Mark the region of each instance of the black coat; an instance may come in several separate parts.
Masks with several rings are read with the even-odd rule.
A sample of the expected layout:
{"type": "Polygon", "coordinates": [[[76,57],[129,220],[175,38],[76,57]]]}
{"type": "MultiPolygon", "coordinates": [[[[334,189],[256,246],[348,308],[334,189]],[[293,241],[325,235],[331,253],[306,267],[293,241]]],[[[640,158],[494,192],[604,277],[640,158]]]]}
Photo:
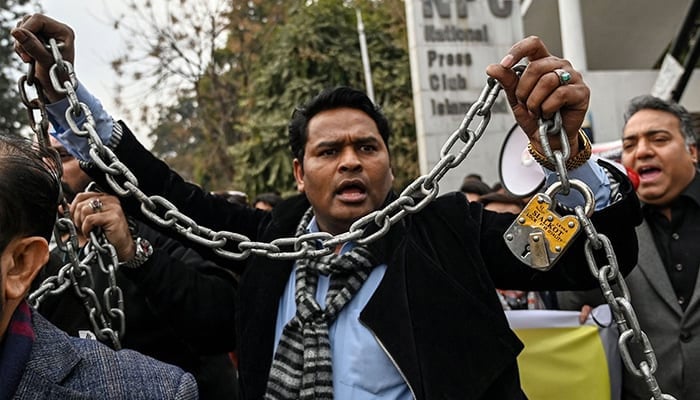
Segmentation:
{"type": "MultiPolygon", "coordinates": [[[[494,288],[540,290],[593,288],[597,285],[588,268],[583,252],[585,235],[581,234],[556,267],[545,273],[534,270],[519,262],[506,247],[502,235],[513,220],[513,214],[493,214],[474,203],[468,204],[462,194],[449,194],[438,199],[416,214],[408,216],[402,223],[395,225],[387,235],[371,246],[371,250],[388,266],[385,276],[361,315],[361,323],[372,331],[406,380],[417,399],[511,399],[524,398],[520,388],[516,358],[523,346],[509,328],[494,288]]],[[[301,215],[310,206],[303,195],[279,204],[271,214],[248,209],[214,198],[194,185],[188,184],[142,148],[130,133],[126,132],[116,149],[117,156],[140,178],[140,187],[148,194],[160,194],[172,201],[183,212],[211,229],[239,232],[254,240],[268,242],[276,238],[293,236],[301,215]]],[[[235,326],[239,359],[239,370],[243,399],[262,399],[273,356],[275,323],[279,301],[293,266],[293,261],[254,256],[247,259],[247,264],[219,260],[223,264],[238,270],[245,269],[240,284],[240,293],[235,323],[230,322],[232,312],[220,318],[226,320],[226,329],[207,329],[209,343],[225,339],[231,327],[235,326]]],[[[620,267],[625,274],[634,267],[638,253],[634,228],[641,220],[638,202],[629,182],[616,171],[611,171],[621,183],[622,200],[595,214],[592,219],[597,230],[608,235],[615,249],[620,267]]],[[[202,249],[202,254],[216,257],[213,252],[202,249]]],[[[604,262],[604,254],[596,254],[604,262]]]]}
{"type": "MultiPolygon", "coordinates": [[[[510,399],[525,398],[520,389],[516,358],[523,346],[510,329],[493,287],[529,290],[547,290],[597,286],[597,282],[592,276],[583,257],[583,241],[581,236],[556,267],[547,273],[538,272],[518,262],[506,247],[502,235],[513,219],[512,215],[490,213],[474,202],[468,205],[463,195],[456,193],[440,197],[418,214],[407,217],[405,223],[394,226],[388,235],[370,248],[388,265],[386,275],[360,316],[362,324],[373,332],[409,384],[417,399],[510,399]]],[[[239,308],[240,374],[244,398],[255,399],[262,397],[273,356],[275,323],[279,301],[291,272],[292,263],[256,257],[242,277],[239,308]]],[[[600,233],[606,233],[613,242],[621,269],[628,273],[634,266],[636,247],[633,227],[640,218],[636,198],[627,186],[626,199],[594,215],[594,223],[600,233]]],[[[303,199],[293,199],[276,209],[261,239],[266,242],[278,237],[291,235],[308,203],[303,199]]]]}

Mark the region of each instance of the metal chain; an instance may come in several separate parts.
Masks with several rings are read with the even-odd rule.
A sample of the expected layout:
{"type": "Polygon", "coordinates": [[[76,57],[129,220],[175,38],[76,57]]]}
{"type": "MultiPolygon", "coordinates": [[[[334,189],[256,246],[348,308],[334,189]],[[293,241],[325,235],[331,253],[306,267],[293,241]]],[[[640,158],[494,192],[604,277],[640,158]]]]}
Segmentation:
{"type": "MultiPolygon", "coordinates": [[[[502,87],[495,79],[489,78],[478,99],[468,110],[459,127],[449,136],[440,153],[441,158],[428,174],[418,178],[405,189],[398,198],[382,209],[374,211],[354,222],[347,232],[335,235],[324,232],[311,233],[295,237],[277,239],[267,243],[252,241],[244,235],[228,231],[215,231],[199,225],[193,220],[180,212],[172,203],[160,196],[148,196],[139,189],[136,177],[101,140],[96,131],[94,119],[88,107],[78,101],[73,80],[59,84],[57,69],[72,71],[70,64],[63,59],[54,45],[54,56],[57,67],[50,70],[54,90],[66,94],[70,104],[66,112],[68,124],[76,135],[87,138],[90,148],[89,153],[93,161],[104,173],[111,188],[122,197],[133,196],[140,201],[143,214],[159,226],[173,229],[196,243],[212,248],[219,256],[240,261],[253,254],[275,259],[313,258],[331,253],[337,245],[350,241],[365,244],[373,242],[387,233],[391,227],[407,215],[418,212],[438,196],[439,180],[450,170],[460,164],[483,134],[490,120],[492,107],[502,87]],[[86,121],[81,128],[71,116],[86,112],[86,121]],[[223,249],[229,242],[236,243],[240,253],[223,249]],[[480,118],[476,129],[469,128],[476,117],[480,118]],[[461,149],[455,149],[458,141],[463,143],[461,149]],[[308,244],[321,242],[320,248],[308,244]],[[125,182],[121,186],[116,178],[125,182]],[[374,232],[368,228],[377,226],[374,232]],[[163,209],[162,216],[156,212],[163,209]]],[[[617,266],[617,259],[609,240],[605,235],[597,233],[588,215],[593,210],[584,210],[584,206],[577,206],[574,211],[587,235],[585,246],[585,256],[592,273],[598,280],[620,330],[619,344],[625,367],[632,373],[644,379],[654,400],[675,400],[673,396],[662,394],[654,377],[657,366],[655,354],[634,313],[624,281],[617,266]],[[628,345],[629,341],[643,344],[643,360],[635,367],[628,345]],[[608,264],[598,267],[593,252],[604,250],[608,264]],[[613,296],[610,280],[616,280],[622,289],[622,297],[613,296]]],[[[558,112],[552,121],[539,121],[539,137],[545,154],[556,167],[562,193],[567,195],[571,186],[565,166],[570,150],[566,133],[562,126],[558,112]],[[551,151],[548,136],[558,132],[561,136],[562,150],[551,151]]],[[[585,185],[573,185],[587,197],[593,196],[591,189],[585,185]]],[[[516,72],[521,73],[525,66],[517,66],[516,72]]]]}
{"type": "MultiPolygon", "coordinates": [[[[45,296],[61,294],[71,286],[82,301],[94,333],[99,340],[109,344],[116,349],[122,348],[120,339],[125,334],[125,317],[122,292],[116,281],[116,273],[118,262],[115,249],[101,232],[92,232],[84,252],[82,261],[78,255],[80,251],[76,229],[69,212],[69,206],[61,191],[59,201],[64,214],[57,219],[54,228],[54,236],[58,249],[68,256],[69,262],[60,268],[57,274],[46,279],[28,296],[29,304],[38,309],[45,296]],[[103,293],[104,307],[94,290],[94,281],[91,263],[96,263],[102,272],[106,274],[109,284],[103,293]]],[[[39,145],[52,155],[56,166],[61,166],[61,159],[57,151],[50,146],[48,129],[50,124],[45,106],[47,102],[41,84],[34,78],[34,65],[30,63],[28,73],[19,79],[18,86],[21,99],[28,112],[31,128],[38,140],[39,145]],[[30,100],[28,86],[33,86],[37,97],[30,100]]],[[[60,55],[60,48],[52,38],[50,47],[54,56],[60,55]]],[[[56,172],[60,181],[62,175],[62,168],[58,168],[56,172]]],[[[71,77],[75,82],[75,76],[70,69],[66,69],[71,77]]],[[[54,66],[58,69],[66,67],[54,66]]]]}
{"type": "MultiPolygon", "coordinates": [[[[593,276],[597,278],[605,299],[611,310],[619,332],[618,345],[624,366],[631,374],[644,380],[653,400],[676,400],[673,396],[662,393],[654,375],[658,366],[654,350],[647,336],[642,330],[632,305],[628,288],[618,266],[617,258],[609,238],[603,234],[598,233],[589,217],[594,208],[587,210],[581,205],[577,205],[574,211],[587,237],[585,243],[584,252],[588,266],[593,276]],[[599,267],[596,261],[595,252],[603,252],[608,263],[599,267]],[[635,344],[634,348],[638,350],[636,358],[642,360],[636,365],[629,344],[635,344]],[[617,283],[617,297],[612,283],[617,283]]],[[[571,188],[578,190],[586,198],[591,198],[593,194],[590,188],[581,181],[568,179],[565,165],[570,153],[570,149],[566,134],[561,122],[560,114],[558,112],[552,122],[540,123],[539,136],[545,155],[556,167],[562,194],[567,194],[571,188]],[[551,151],[547,137],[558,132],[561,136],[562,150],[551,151]]]]}
{"type": "MultiPolygon", "coordinates": [[[[88,139],[90,148],[89,153],[93,161],[104,173],[109,185],[121,197],[133,196],[141,202],[141,211],[148,218],[161,227],[174,229],[195,243],[212,248],[214,252],[223,257],[236,260],[244,260],[252,254],[262,255],[274,259],[295,259],[303,257],[318,257],[331,253],[338,244],[354,241],[360,244],[370,243],[386,234],[392,226],[408,214],[418,212],[438,196],[439,190],[438,181],[451,169],[460,164],[477,141],[483,134],[490,119],[491,109],[502,87],[494,80],[490,78],[478,100],[473,104],[460,126],[450,137],[441,150],[441,160],[430,173],[417,179],[404,190],[398,198],[381,210],[374,211],[353,223],[347,232],[335,236],[324,232],[307,234],[297,237],[283,238],[264,243],[252,241],[245,235],[228,231],[215,231],[199,225],[193,220],[179,211],[176,206],[161,196],[148,196],[139,189],[137,178],[100,139],[96,131],[93,115],[86,105],[78,102],[73,83],[65,81],[62,87],[55,87],[55,91],[62,91],[68,95],[69,105],[66,114],[68,124],[75,134],[88,139]],[[73,116],[81,112],[86,113],[86,122],[80,128],[73,116]],[[475,131],[468,127],[476,116],[482,119],[475,131]],[[241,252],[230,251],[223,248],[234,243],[241,252]],[[460,140],[465,145],[455,153],[450,153],[460,140]],[[303,244],[321,241],[321,249],[303,244]]],[[[52,83],[57,84],[56,69],[51,69],[52,83]]],[[[59,58],[57,64],[68,63],[59,58]]]]}
{"type": "Polygon", "coordinates": [[[622,360],[625,367],[630,373],[644,380],[645,383],[654,400],[676,400],[673,396],[662,393],[654,375],[658,366],[655,353],[647,336],[641,328],[637,317],[631,303],[631,299],[627,285],[618,267],[617,260],[610,241],[605,235],[597,233],[590,220],[581,215],[579,208],[577,206],[576,213],[581,220],[588,237],[585,244],[585,256],[591,272],[598,280],[605,299],[612,311],[619,333],[618,344],[622,360]],[[595,263],[594,252],[603,250],[608,263],[600,267],[595,263]],[[629,344],[635,344],[636,353],[637,357],[633,357],[629,344]],[[634,358],[641,359],[635,366],[634,358]],[[612,285],[616,283],[617,287],[612,285]]]}

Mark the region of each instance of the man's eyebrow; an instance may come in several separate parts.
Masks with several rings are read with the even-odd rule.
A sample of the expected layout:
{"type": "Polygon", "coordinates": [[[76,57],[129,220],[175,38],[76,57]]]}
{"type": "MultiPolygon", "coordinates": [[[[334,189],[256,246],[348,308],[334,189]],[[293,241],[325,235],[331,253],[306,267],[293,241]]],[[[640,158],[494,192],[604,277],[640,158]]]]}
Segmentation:
{"type": "Polygon", "coordinates": [[[353,142],[360,144],[374,143],[378,143],[379,141],[376,136],[370,135],[369,136],[361,137],[353,142]]]}
{"type": "Polygon", "coordinates": [[[333,147],[338,145],[341,141],[339,140],[322,140],[324,141],[320,141],[315,144],[314,147],[333,147]]]}
{"type": "MultiPolygon", "coordinates": [[[[357,144],[378,143],[379,141],[375,136],[371,135],[368,135],[352,139],[352,143],[357,144]]],[[[336,146],[344,142],[344,139],[339,139],[337,140],[323,140],[318,142],[313,146],[318,147],[331,147],[336,146]]]]}
{"type": "Polygon", "coordinates": [[[651,129],[640,133],[638,132],[633,133],[629,135],[623,136],[622,140],[630,140],[635,139],[641,136],[646,136],[644,137],[652,136],[658,133],[672,133],[666,129],[660,128],[657,129],[651,129]]]}

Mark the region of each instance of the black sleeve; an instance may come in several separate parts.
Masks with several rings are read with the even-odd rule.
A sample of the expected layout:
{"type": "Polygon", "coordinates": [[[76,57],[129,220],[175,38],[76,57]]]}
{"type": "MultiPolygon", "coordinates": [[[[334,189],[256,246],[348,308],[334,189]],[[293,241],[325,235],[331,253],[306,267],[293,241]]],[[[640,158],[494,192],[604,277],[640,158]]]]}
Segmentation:
{"type": "Polygon", "coordinates": [[[594,307],[602,304],[606,304],[605,298],[604,298],[600,289],[599,288],[586,291],[562,291],[557,293],[557,300],[561,310],[568,310],[579,311],[585,304],[594,307]]]}
{"type": "MultiPolygon", "coordinates": [[[[121,130],[121,137],[114,150],[115,154],[137,179],[139,189],[149,196],[159,196],[176,206],[179,211],[199,224],[216,232],[229,231],[244,235],[251,240],[255,240],[261,221],[266,218],[267,212],[228,202],[219,196],[214,196],[197,185],[187,182],[167,165],[144,148],[124,124],[120,121],[115,123],[115,129],[121,130]]],[[[173,235],[173,228],[163,228],[143,215],[140,202],[132,195],[121,199],[125,213],[145,222],[168,235],[173,235]]],[[[193,248],[205,258],[213,260],[218,264],[240,273],[244,267],[244,263],[221,258],[206,246],[188,241],[187,246],[193,248]]],[[[97,166],[90,164],[82,164],[86,171],[98,184],[102,189],[114,194],[113,190],[106,180],[105,175],[97,166]]],[[[161,218],[167,219],[162,204],[156,204],[156,210],[150,210],[161,218]]],[[[238,252],[237,243],[229,242],[226,250],[238,252]]],[[[123,177],[116,177],[116,182],[123,187],[127,187],[123,177]]]]}
{"type": "Polygon", "coordinates": [[[237,279],[232,272],[202,258],[199,254],[175,240],[152,230],[143,225],[139,225],[136,234],[149,240],[154,248],[154,253],[145,264],[136,269],[120,268],[124,275],[135,284],[144,297],[153,314],[170,326],[176,334],[199,352],[213,354],[234,350],[235,344],[235,308],[237,292],[237,279]]]}

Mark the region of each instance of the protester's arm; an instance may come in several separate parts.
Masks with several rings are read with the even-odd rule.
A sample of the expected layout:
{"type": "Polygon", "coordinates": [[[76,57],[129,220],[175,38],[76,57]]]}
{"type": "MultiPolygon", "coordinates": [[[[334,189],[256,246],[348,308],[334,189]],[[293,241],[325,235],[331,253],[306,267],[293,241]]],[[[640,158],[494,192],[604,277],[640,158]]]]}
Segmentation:
{"type": "MultiPolygon", "coordinates": [[[[89,151],[89,143],[86,137],[82,137],[75,134],[71,129],[66,116],[66,112],[70,105],[69,101],[66,97],[56,102],[47,105],[47,109],[49,117],[54,129],[52,133],[74,157],[83,162],[91,162],[89,151]]],[[[78,101],[86,105],[91,112],[95,122],[95,129],[103,144],[111,148],[115,148],[121,138],[120,131],[115,129],[114,122],[112,118],[109,114],[103,107],[100,101],[90,93],[84,85],[78,84],[76,91],[78,101]]],[[[76,117],[71,116],[78,127],[82,127],[87,119],[87,113],[82,113],[76,117]]]]}
{"type": "MultiPolygon", "coordinates": [[[[556,112],[560,113],[562,125],[570,146],[571,155],[575,156],[584,149],[580,148],[579,131],[588,109],[590,90],[584,82],[581,73],[575,70],[567,60],[551,55],[542,41],[533,35],[518,42],[509,49],[508,53],[499,64],[492,64],[487,67],[487,74],[500,82],[517,123],[528,137],[533,148],[541,154],[543,150],[539,140],[539,119],[551,120],[556,112]],[[527,66],[519,77],[512,68],[523,59],[529,60],[527,66]],[[564,70],[571,76],[566,84],[561,84],[557,70],[564,70]]],[[[550,138],[550,145],[552,150],[562,149],[560,135],[555,135],[550,138]]]]}
{"type": "MultiPolygon", "coordinates": [[[[66,111],[70,105],[65,93],[56,92],[50,77],[50,72],[55,63],[51,50],[47,48],[46,43],[49,39],[56,39],[63,61],[75,65],[75,36],[73,30],[67,25],[41,14],[27,15],[11,32],[14,39],[14,50],[25,63],[32,63],[34,67],[34,75],[50,104],[48,105],[49,117],[56,130],[56,136],[66,149],[77,158],[83,161],[89,160],[88,143],[86,138],[76,136],[69,129],[67,118],[73,119],[80,128],[86,120],[87,116],[85,112],[67,117],[66,111]]],[[[91,110],[96,123],[97,131],[103,143],[108,144],[112,141],[112,120],[99,101],[88,93],[86,89],[74,81],[79,101],[85,103],[91,110]]],[[[68,81],[70,76],[62,72],[58,77],[61,83],[68,81]]]]}
{"type": "Polygon", "coordinates": [[[130,225],[122,209],[118,198],[104,193],[84,192],[78,194],[71,205],[71,212],[77,229],[86,236],[98,226],[115,249],[122,273],[136,284],[154,314],[174,329],[178,336],[203,352],[217,353],[232,350],[234,346],[235,320],[234,311],[237,283],[234,274],[205,260],[197,253],[185,247],[180,243],[141,224],[130,225]],[[142,265],[129,267],[127,263],[135,257],[135,239],[138,237],[148,240],[155,250],[142,265]]]}
{"type": "MultiPolygon", "coordinates": [[[[590,161],[581,165],[590,155],[587,142],[580,137],[580,131],[588,106],[590,91],[579,72],[573,69],[570,62],[550,54],[540,39],[535,37],[528,37],[515,44],[500,63],[489,65],[487,73],[500,82],[519,126],[528,137],[533,150],[542,155],[543,151],[539,138],[539,120],[551,120],[558,111],[570,149],[570,153],[578,162],[570,165],[570,178],[580,174],[596,193],[598,210],[591,217],[594,227],[609,238],[617,254],[617,260],[623,273],[630,271],[636,265],[637,243],[634,227],[642,221],[639,204],[631,184],[624,174],[612,168],[604,173],[590,161]],[[525,58],[529,61],[527,66],[520,76],[511,68],[525,58]],[[613,177],[617,193],[611,193],[612,182],[606,178],[607,173],[613,177]],[[571,78],[565,82],[560,79],[560,73],[563,69],[571,78]]],[[[481,222],[481,239],[482,253],[496,287],[508,289],[535,290],[569,290],[593,288],[598,284],[589,270],[584,252],[586,232],[582,231],[550,271],[540,272],[524,264],[510,252],[502,236],[513,220],[513,215],[501,215],[483,211],[477,208],[474,217],[481,222]]],[[[562,149],[564,144],[559,134],[548,137],[550,146],[553,151],[562,149]]],[[[597,251],[594,256],[600,266],[609,263],[604,251],[597,251]]]]}
{"type": "Polygon", "coordinates": [[[600,288],[583,291],[562,291],[557,293],[557,300],[562,310],[573,310],[577,311],[588,305],[594,307],[606,303],[605,299],[602,294],[600,288]]]}
{"type": "Polygon", "coordinates": [[[153,313],[167,323],[179,337],[202,354],[215,354],[235,350],[235,316],[237,289],[237,279],[232,273],[204,259],[197,253],[178,242],[142,224],[138,224],[135,230],[135,234],[152,242],[155,251],[148,261],[139,267],[134,269],[122,268],[122,273],[135,284],[145,297],[153,313]]]}
{"type": "MultiPolygon", "coordinates": [[[[502,235],[513,221],[514,214],[501,214],[478,210],[482,228],[481,252],[489,269],[492,278],[497,287],[501,288],[527,290],[583,290],[596,288],[599,282],[593,276],[588,266],[584,251],[587,234],[582,228],[577,237],[553,267],[548,272],[540,272],[524,264],[510,252],[502,235]]],[[[603,234],[610,239],[620,271],[626,275],[635,267],[637,261],[638,247],[635,230],[642,218],[638,199],[630,182],[622,172],[613,167],[606,167],[607,172],[620,184],[617,191],[619,200],[593,213],[590,219],[597,233],[603,234]]],[[[609,264],[605,251],[599,250],[593,252],[598,266],[609,264]]]]}
{"type": "MultiPolygon", "coordinates": [[[[525,132],[534,151],[542,155],[543,151],[539,136],[539,120],[551,120],[558,111],[562,124],[570,149],[570,159],[585,161],[589,155],[588,141],[582,139],[580,131],[589,103],[590,91],[584,82],[581,74],[572,67],[569,61],[550,54],[545,46],[539,38],[532,36],[517,42],[499,64],[492,64],[487,69],[487,73],[501,83],[507,99],[520,128],[525,132]],[[523,59],[528,59],[527,66],[520,77],[512,68],[523,59]],[[564,71],[570,75],[568,82],[561,84],[557,70],[564,71]]],[[[575,163],[568,172],[569,178],[583,180],[593,191],[598,209],[607,206],[611,201],[609,188],[610,184],[605,172],[592,161],[575,163]]],[[[583,197],[575,190],[570,197],[561,196],[562,203],[569,206],[583,203],[583,197]]],[[[561,135],[557,134],[548,137],[552,151],[562,149],[561,135]]],[[[558,177],[553,171],[545,169],[548,186],[558,177]]]]}
{"type": "Polygon", "coordinates": [[[584,325],[591,313],[592,309],[599,305],[606,303],[600,288],[584,291],[561,291],[556,293],[559,309],[564,310],[580,311],[579,318],[579,322],[584,325]]]}
{"type": "MultiPolygon", "coordinates": [[[[78,99],[90,107],[95,118],[97,131],[102,141],[110,147],[138,180],[138,187],[148,196],[158,195],[169,200],[183,213],[200,224],[214,231],[226,229],[244,235],[254,241],[259,222],[267,213],[260,211],[234,205],[219,197],[213,196],[198,186],[187,182],[164,163],[153,155],[141,145],[123,123],[113,122],[98,100],[89,94],[85,85],[80,84],[77,91],[78,99]]],[[[66,25],[43,15],[35,14],[24,19],[12,32],[15,41],[15,49],[25,62],[35,62],[37,79],[41,82],[48,98],[53,102],[48,108],[57,129],[56,136],[69,151],[83,161],[83,167],[89,164],[87,140],[79,137],[66,125],[65,112],[68,101],[50,88],[49,70],[54,63],[53,58],[39,39],[56,38],[62,43],[61,52],[65,61],[74,61],[74,35],[71,29],[66,25]]],[[[122,205],[129,215],[133,215],[142,219],[141,205],[132,197],[124,200],[122,205]]],[[[106,190],[112,190],[105,180],[103,172],[95,168],[91,168],[86,171],[106,190]]],[[[213,250],[200,246],[196,249],[208,258],[215,257],[213,250]]],[[[230,249],[236,251],[237,243],[232,243],[230,249]]],[[[159,216],[163,218],[162,210],[154,210],[162,212],[159,216]]],[[[116,180],[122,182],[122,177],[116,180]]]]}

